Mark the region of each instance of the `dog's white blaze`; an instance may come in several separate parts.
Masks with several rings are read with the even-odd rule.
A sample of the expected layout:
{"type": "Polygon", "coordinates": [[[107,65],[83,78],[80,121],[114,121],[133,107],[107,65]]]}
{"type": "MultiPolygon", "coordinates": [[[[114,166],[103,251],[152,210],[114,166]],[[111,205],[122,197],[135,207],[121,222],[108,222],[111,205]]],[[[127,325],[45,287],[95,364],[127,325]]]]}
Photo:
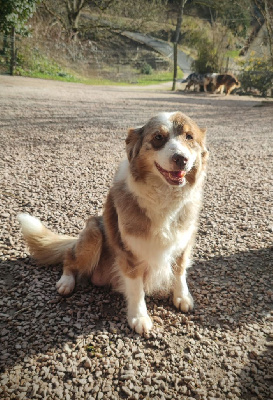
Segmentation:
{"type": "Polygon", "coordinates": [[[171,129],[173,125],[173,124],[170,120],[170,118],[177,112],[162,112],[157,115],[158,121],[159,124],[163,124],[169,129],[171,129]]]}
{"type": "Polygon", "coordinates": [[[195,155],[191,153],[189,149],[178,140],[180,139],[172,137],[166,144],[162,149],[157,151],[155,155],[155,160],[163,169],[168,170],[172,170],[173,166],[171,161],[171,157],[176,153],[181,155],[187,159],[188,161],[186,166],[186,170],[188,171],[192,168],[195,161],[195,155]]]}

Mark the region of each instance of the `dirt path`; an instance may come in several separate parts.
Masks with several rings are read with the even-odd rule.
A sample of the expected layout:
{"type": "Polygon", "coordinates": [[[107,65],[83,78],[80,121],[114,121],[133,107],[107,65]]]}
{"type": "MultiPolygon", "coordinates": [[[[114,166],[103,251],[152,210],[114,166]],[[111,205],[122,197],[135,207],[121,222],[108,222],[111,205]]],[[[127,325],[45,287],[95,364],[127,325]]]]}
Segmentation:
{"type": "MultiPolygon", "coordinates": [[[[138,42],[143,43],[157,51],[158,53],[162,54],[168,58],[173,62],[173,48],[172,44],[162,40],[152,37],[152,36],[134,32],[124,32],[123,35],[138,42]]],[[[184,78],[188,76],[192,72],[191,65],[193,59],[184,52],[178,49],[177,54],[177,63],[179,67],[184,73],[184,78]]]]}
{"type": "Polygon", "coordinates": [[[1,362],[0,399],[174,399],[249,399],[273,400],[272,337],[272,231],[272,107],[256,98],[217,95],[173,93],[162,88],[98,87],[22,78],[0,77],[0,216],[1,222],[0,249],[1,263],[0,294],[1,362]],[[96,288],[85,282],[80,283],[71,297],[62,299],[55,290],[55,283],[60,275],[60,268],[37,267],[29,258],[16,221],[18,211],[28,212],[40,218],[52,229],[66,234],[77,234],[90,214],[101,213],[104,200],[119,160],[124,157],[124,141],[128,127],[142,124],[156,112],[182,110],[208,129],[208,146],[211,154],[203,208],[194,256],[195,262],[189,273],[189,283],[195,302],[195,311],[189,315],[178,314],[169,299],[148,298],[148,309],[155,323],[155,329],[150,339],[141,338],[127,328],[124,298],[105,288],[96,288]]]}

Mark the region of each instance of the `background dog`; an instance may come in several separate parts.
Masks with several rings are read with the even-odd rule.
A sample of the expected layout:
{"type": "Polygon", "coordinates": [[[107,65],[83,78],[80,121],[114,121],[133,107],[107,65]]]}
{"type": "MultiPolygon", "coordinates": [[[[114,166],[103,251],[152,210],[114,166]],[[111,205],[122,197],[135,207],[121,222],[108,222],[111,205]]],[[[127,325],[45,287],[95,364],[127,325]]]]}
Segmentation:
{"type": "Polygon", "coordinates": [[[216,75],[212,77],[211,81],[214,86],[214,93],[218,91],[220,91],[222,94],[225,88],[226,94],[226,95],[230,94],[235,88],[239,88],[240,87],[240,83],[237,78],[230,74],[216,74],[216,75]]]}
{"type": "Polygon", "coordinates": [[[140,334],[147,333],[151,330],[153,324],[148,314],[145,299],[145,293],[173,291],[173,304],[180,310],[186,312],[193,308],[193,301],[186,282],[186,270],[189,266],[191,253],[194,242],[202,199],[203,185],[208,155],[205,143],[206,130],[199,128],[193,120],[179,112],[162,113],[152,118],[143,126],[129,130],[126,142],[127,159],[120,164],[107,197],[102,217],[91,217],[87,222],[85,228],[77,238],[55,234],[45,227],[38,219],[27,214],[18,215],[22,227],[22,231],[33,257],[41,264],[49,264],[63,263],[63,273],[57,284],[58,293],[66,296],[74,290],[76,275],[89,275],[94,285],[109,285],[124,294],[127,301],[127,317],[130,327],[140,334]]]}
{"type": "Polygon", "coordinates": [[[225,88],[226,94],[227,95],[231,93],[235,88],[240,88],[240,83],[237,78],[230,74],[226,74],[210,73],[204,74],[192,73],[185,79],[180,82],[183,83],[187,83],[185,90],[190,90],[191,86],[194,85],[194,87],[199,86],[199,92],[202,86],[204,88],[204,92],[208,92],[208,89],[214,93],[218,92],[223,93],[225,88]]]}
{"type": "Polygon", "coordinates": [[[204,85],[204,76],[203,74],[193,73],[188,76],[188,77],[181,81],[181,83],[187,83],[186,88],[185,86],[185,91],[188,90],[190,90],[191,86],[194,86],[194,90],[197,86],[198,87],[200,91],[200,85],[204,85]]]}

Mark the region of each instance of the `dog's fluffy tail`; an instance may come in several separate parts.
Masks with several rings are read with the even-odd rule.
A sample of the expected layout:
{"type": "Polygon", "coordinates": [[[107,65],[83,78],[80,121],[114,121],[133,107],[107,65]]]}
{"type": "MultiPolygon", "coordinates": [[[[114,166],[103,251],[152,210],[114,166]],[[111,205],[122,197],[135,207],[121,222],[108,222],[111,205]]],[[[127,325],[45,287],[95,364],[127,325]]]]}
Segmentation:
{"type": "Polygon", "coordinates": [[[22,213],[18,215],[18,219],[21,225],[22,232],[29,248],[31,254],[39,264],[48,265],[57,264],[63,262],[65,253],[77,242],[78,238],[62,235],[55,234],[44,226],[40,220],[28,214],[22,213]]]}

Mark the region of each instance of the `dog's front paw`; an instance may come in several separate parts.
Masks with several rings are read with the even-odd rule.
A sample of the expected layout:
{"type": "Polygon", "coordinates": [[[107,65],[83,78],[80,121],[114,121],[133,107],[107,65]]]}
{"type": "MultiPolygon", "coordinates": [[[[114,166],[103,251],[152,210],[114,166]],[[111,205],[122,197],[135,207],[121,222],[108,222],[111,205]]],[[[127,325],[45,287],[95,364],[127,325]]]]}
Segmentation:
{"type": "Polygon", "coordinates": [[[75,286],[75,279],[73,275],[62,275],[62,276],[58,282],[57,281],[56,287],[58,291],[58,293],[62,295],[66,295],[70,294],[73,290],[75,286]]]}
{"type": "Polygon", "coordinates": [[[151,318],[147,315],[148,316],[136,317],[129,317],[128,315],[128,322],[131,328],[136,331],[139,335],[149,334],[150,330],[152,329],[153,325],[151,318]]]}
{"type": "Polygon", "coordinates": [[[174,296],[173,298],[173,302],[176,308],[180,310],[180,311],[187,312],[191,311],[193,308],[193,299],[190,293],[186,294],[188,295],[180,296],[174,296]]]}

